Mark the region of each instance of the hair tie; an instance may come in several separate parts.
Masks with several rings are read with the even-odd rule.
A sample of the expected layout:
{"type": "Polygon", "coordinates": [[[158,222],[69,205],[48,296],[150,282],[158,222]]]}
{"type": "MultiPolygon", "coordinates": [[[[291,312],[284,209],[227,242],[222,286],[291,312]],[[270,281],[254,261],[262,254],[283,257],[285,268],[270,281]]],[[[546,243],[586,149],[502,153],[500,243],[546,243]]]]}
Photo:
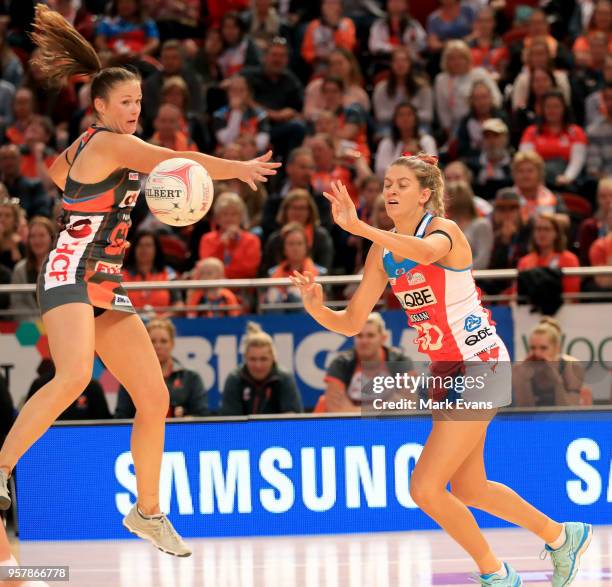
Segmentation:
{"type": "Polygon", "coordinates": [[[413,157],[428,164],[436,166],[438,165],[439,158],[437,156],[421,153],[415,154],[409,151],[403,151],[401,154],[402,157],[413,157]]]}

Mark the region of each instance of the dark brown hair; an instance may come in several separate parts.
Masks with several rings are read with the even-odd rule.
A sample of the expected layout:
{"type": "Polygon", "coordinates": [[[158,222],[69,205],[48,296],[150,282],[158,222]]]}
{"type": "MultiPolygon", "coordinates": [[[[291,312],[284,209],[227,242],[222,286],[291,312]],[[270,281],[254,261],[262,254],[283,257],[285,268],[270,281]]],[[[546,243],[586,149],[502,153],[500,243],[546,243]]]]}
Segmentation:
{"type": "Polygon", "coordinates": [[[33,27],[32,39],[39,49],[38,55],[34,59],[49,86],[59,87],[74,75],[92,76],[91,91],[91,101],[93,105],[95,98],[106,99],[111,88],[117,83],[129,81],[140,81],[138,72],[119,67],[111,67],[102,69],[98,55],[94,49],[75,28],[66,21],[63,16],[42,4],[37,4],[36,9],[36,14],[33,27]]]}
{"type": "Polygon", "coordinates": [[[26,266],[28,271],[36,273],[38,270],[36,258],[30,247],[30,232],[33,226],[37,225],[41,226],[48,232],[51,242],[49,250],[52,249],[55,236],[55,225],[49,218],[42,216],[33,216],[28,223],[28,237],[26,243],[26,266]]]}

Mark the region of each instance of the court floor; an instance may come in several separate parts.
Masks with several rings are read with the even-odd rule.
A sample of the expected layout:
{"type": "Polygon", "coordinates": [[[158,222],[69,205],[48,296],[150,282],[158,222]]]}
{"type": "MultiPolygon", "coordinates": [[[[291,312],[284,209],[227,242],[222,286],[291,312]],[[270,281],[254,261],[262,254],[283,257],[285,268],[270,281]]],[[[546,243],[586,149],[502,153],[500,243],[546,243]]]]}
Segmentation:
{"type": "MultiPolygon", "coordinates": [[[[15,551],[22,565],[69,565],[71,582],[50,584],[74,587],[394,587],[451,587],[475,585],[468,577],[474,569],[463,551],[439,531],[423,532],[296,537],[233,539],[207,539],[189,540],[195,551],[191,558],[179,559],[163,554],[141,540],[74,542],[24,542],[15,545],[15,551]]],[[[499,555],[520,570],[526,585],[550,585],[550,559],[540,560],[542,545],[537,538],[521,529],[486,530],[486,535],[499,555]]],[[[612,587],[612,526],[597,526],[589,550],[583,558],[582,569],[572,587],[612,587]]]]}

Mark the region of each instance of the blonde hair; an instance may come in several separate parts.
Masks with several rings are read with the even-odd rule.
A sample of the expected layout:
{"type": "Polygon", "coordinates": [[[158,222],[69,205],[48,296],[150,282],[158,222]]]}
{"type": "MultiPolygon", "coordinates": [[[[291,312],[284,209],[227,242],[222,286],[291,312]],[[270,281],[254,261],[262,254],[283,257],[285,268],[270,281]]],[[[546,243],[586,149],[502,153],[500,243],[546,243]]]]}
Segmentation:
{"type": "Polygon", "coordinates": [[[160,329],[165,330],[170,337],[171,341],[174,342],[176,335],[176,329],[173,323],[168,319],[157,318],[159,319],[154,319],[147,323],[146,328],[149,334],[155,329],[160,329]]]}
{"type": "Polygon", "coordinates": [[[551,343],[558,349],[560,349],[562,332],[560,325],[556,320],[550,317],[543,317],[540,321],[530,332],[529,337],[536,335],[546,335],[551,343]]]}
{"type": "Polygon", "coordinates": [[[242,218],[241,223],[242,226],[247,226],[249,221],[246,206],[242,198],[237,193],[227,191],[229,192],[224,192],[217,196],[213,211],[215,216],[216,216],[223,210],[229,207],[234,206],[240,209],[242,218]]]}
{"type": "Polygon", "coordinates": [[[464,58],[469,62],[470,66],[473,64],[472,55],[471,51],[469,47],[464,41],[460,40],[452,40],[447,42],[441,56],[441,67],[442,71],[447,72],[447,65],[449,54],[453,52],[457,52],[461,53],[464,58]]]}
{"type": "Polygon", "coordinates": [[[519,151],[514,157],[512,163],[512,172],[515,173],[517,167],[523,163],[528,162],[532,164],[537,167],[539,175],[541,182],[544,178],[545,174],[545,164],[543,159],[537,152],[533,151],[519,151]]]}
{"type": "Polygon", "coordinates": [[[197,262],[195,267],[194,274],[194,279],[197,275],[197,279],[201,279],[201,272],[205,267],[210,266],[218,269],[221,276],[221,278],[225,278],[225,267],[222,261],[216,257],[207,257],[197,262]]]}
{"type": "Polygon", "coordinates": [[[271,336],[263,330],[261,326],[254,322],[248,322],[246,334],[243,340],[244,348],[243,354],[246,354],[251,347],[255,347],[260,348],[265,347],[269,347],[275,363],[277,362],[276,350],[271,336]]]}
{"type": "Polygon", "coordinates": [[[386,332],[386,325],[382,316],[379,312],[371,312],[366,320],[365,324],[372,324],[376,326],[382,335],[386,332]]]}
{"type": "Polygon", "coordinates": [[[429,198],[425,205],[425,209],[433,213],[434,215],[444,217],[445,213],[444,200],[444,180],[440,169],[437,164],[437,158],[420,152],[418,155],[400,157],[391,164],[393,167],[397,165],[407,167],[414,173],[420,185],[421,189],[429,189],[431,193],[429,198]]]}

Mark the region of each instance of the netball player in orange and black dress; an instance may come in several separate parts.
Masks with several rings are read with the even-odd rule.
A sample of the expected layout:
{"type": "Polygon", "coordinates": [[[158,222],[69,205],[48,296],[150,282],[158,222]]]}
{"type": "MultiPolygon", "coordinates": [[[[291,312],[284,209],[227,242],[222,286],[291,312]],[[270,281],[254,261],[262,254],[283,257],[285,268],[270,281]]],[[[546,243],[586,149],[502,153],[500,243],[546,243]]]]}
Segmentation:
{"type": "Polygon", "coordinates": [[[65,225],[43,268],[38,286],[38,296],[51,354],[56,368],[56,376],[25,404],[0,451],[0,509],[11,506],[6,480],[18,460],[82,391],[90,380],[95,352],[131,395],[137,410],[133,425],[131,446],[137,480],[137,502],[122,522],[130,531],[150,541],[161,550],[179,556],[189,556],[191,552],[159,508],[159,480],[164,440],[164,427],[169,401],[167,388],[150,339],[120,282],[120,272],[127,241],[131,210],[138,194],[141,174],[147,174],[161,161],[178,156],[192,159],[205,167],[213,179],[239,178],[255,188],[254,181],[265,181],[279,164],[268,162],[271,154],[246,162],[228,161],[193,152],[177,152],[148,144],[133,136],[137,126],[142,95],[139,76],[129,70],[118,68],[102,69],[95,51],[60,14],[38,4],[33,37],[40,50],[39,66],[51,84],[58,85],[75,74],[92,75],[91,98],[98,122],[59,157],[50,170],[51,177],[64,193],[65,225]]]}

